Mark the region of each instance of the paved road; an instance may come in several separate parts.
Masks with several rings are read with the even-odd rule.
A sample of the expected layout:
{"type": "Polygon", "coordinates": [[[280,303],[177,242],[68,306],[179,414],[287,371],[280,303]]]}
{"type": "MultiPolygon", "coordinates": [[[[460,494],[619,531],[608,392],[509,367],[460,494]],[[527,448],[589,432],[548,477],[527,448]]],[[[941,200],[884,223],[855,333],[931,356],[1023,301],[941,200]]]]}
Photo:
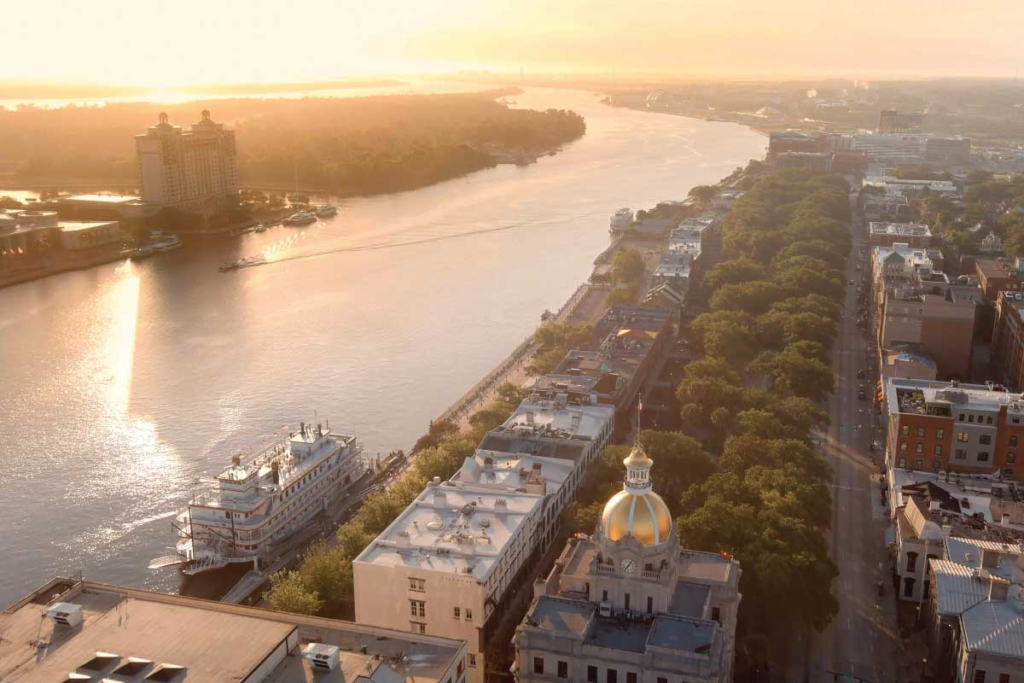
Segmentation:
{"type": "MultiPolygon", "coordinates": [[[[839,601],[840,610],[832,624],[823,633],[800,637],[794,648],[804,656],[797,656],[785,680],[815,683],[833,680],[829,670],[849,674],[876,683],[895,683],[900,652],[892,588],[883,572],[888,572],[884,538],[887,517],[880,503],[879,486],[868,448],[874,423],[871,401],[877,379],[869,365],[865,348],[868,342],[866,333],[857,324],[856,286],[849,286],[838,338],[833,350],[836,389],[827,406],[832,424],[819,437],[823,442],[822,449],[834,469],[833,494],[833,527],[829,538],[832,556],[841,571],[832,591],[839,601]],[[858,386],[865,384],[867,401],[857,399],[858,386]],[[885,595],[879,598],[878,583],[885,580],[885,595]],[[868,377],[861,381],[856,374],[862,368],[868,377]]],[[[854,252],[848,266],[847,279],[860,283],[861,273],[854,268],[863,239],[863,228],[858,217],[853,230],[854,252]]]]}

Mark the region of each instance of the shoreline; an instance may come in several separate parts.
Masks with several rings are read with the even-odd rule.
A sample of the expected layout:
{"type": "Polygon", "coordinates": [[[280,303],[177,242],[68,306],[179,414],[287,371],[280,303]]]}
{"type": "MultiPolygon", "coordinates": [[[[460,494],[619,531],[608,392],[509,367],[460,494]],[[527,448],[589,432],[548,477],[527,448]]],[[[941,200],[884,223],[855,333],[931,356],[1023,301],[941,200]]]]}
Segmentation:
{"type": "Polygon", "coordinates": [[[707,117],[702,117],[695,113],[688,113],[650,109],[633,105],[605,103],[606,106],[631,110],[645,113],[660,114],[675,116],[708,122],[731,123],[745,127],[752,131],[761,135],[767,139],[771,132],[758,127],[753,123],[723,118],[707,117]]]}

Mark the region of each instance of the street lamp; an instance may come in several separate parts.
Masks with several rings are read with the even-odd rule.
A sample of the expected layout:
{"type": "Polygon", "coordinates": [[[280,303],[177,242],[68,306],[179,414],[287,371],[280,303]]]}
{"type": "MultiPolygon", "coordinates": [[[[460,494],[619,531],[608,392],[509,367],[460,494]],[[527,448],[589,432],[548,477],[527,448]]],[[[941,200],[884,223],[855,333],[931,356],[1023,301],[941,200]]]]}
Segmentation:
{"type": "Polygon", "coordinates": [[[927,657],[926,657],[922,659],[922,666],[921,675],[920,677],[921,683],[923,683],[925,677],[925,673],[927,665],[927,657]]]}

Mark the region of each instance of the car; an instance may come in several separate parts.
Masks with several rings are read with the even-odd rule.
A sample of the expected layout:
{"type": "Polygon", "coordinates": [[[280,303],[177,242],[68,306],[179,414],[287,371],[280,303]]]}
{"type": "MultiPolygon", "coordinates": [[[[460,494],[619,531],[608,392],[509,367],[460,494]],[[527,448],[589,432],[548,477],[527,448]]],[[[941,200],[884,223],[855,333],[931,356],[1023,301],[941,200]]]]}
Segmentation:
{"type": "Polygon", "coordinates": [[[848,282],[848,284],[852,286],[853,285],[855,284],[855,281],[852,279],[851,278],[848,282]]]}
{"type": "Polygon", "coordinates": [[[859,400],[866,400],[866,396],[865,392],[862,390],[858,392],[858,396],[857,396],[859,400]]]}
{"type": "Polygon", "coordinates": [[[862,379],[866,378],[865,377],[865,372],[862,368],[857,371],[857,378],[862,379]]]}

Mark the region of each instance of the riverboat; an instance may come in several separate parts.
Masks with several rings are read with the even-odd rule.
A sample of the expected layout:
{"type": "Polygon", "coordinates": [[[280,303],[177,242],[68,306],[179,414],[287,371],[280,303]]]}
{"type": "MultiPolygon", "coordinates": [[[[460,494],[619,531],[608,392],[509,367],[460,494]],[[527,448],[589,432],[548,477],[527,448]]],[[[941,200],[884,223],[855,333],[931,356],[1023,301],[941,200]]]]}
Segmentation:
{"type": "Polygon", "coordinates": [[[332,217],[337,215],[338,211],[337,207],[332,204],[327,204],[320,207],[315,211],[315,215],[320,218],[327,218],[332,217]]]}
{"type": "Polygon", "coordinates": [[[302,423],[298,430],[250,455],[234,454],[229,468],[220,473],[210,485],[193,497],[186,508],[177,514],[172,526],[178,532],[177,555],[153,560],[149,567],[155,568],[179,564],[187,576],[218,570],[232,564],[249,563],[258,566],[260,560],[270,560],[275,546],[291,538],[306,527],[317,514],[331,508],[366,471],[356,436],[331,433],[328,422],[327,426],[302,423]]]}
{"type": "Polygon", "coordinates": [[[634,221],[634,212],[628,208],[621,208],[615,212],[611,218],[609,232],[611,233],[622,232],[630,228],[634,221]]]}
{"type": "Polygon", "coordinates": [[[222,264],[218,268],[220,272],[227,272],[244,268],[257,266],[266,264],[268,260],[262,255],[257,255],[239,259],[232,262],[226,262],[222,264]]]}
{"type": "Polygon", "coordinates": [[[302,211],[290,216],[282,221],[284,225],[291,226],[301,226],[316,222],[317,218],[313,213],[302,211]]]}

